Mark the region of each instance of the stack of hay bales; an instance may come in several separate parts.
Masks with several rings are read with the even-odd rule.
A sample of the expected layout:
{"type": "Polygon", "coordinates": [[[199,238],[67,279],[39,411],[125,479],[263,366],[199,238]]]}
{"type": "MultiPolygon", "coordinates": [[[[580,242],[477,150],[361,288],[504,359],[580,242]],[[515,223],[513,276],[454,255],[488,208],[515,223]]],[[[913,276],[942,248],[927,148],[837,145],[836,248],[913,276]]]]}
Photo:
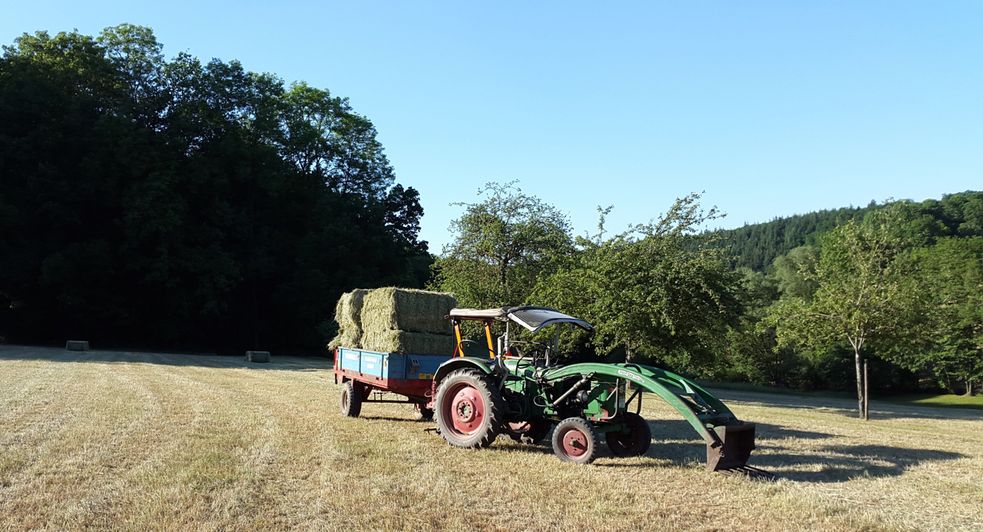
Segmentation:
{"type": "Polygon", "coordinates": [[[454,339],[449,321],[444,317],[458,304],[452,294],[419,290],[388,287],[362,292],[360,297],[355,291],[344,295],[336,307],[336,320],[339,325],[339,334],[328,346],[333,349],[339,345],[380,352],[398,352],[424,354],[451,354],[454,349],[454,339]],[[361,308],[357,320],[353,318],[353,309],[357,306],[361,308]]]}

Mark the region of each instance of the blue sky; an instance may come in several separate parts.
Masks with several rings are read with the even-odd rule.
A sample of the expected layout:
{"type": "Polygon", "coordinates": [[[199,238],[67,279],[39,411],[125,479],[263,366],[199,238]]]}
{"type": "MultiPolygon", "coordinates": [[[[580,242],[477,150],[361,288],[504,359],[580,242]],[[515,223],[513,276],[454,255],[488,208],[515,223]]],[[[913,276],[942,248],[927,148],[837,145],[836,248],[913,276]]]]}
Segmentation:
{"type": "Polygon", "coordinates": [[[597,205],[615,205],[608,227],[615,230],[656,217],[677,197],[697,190],[729,215],[718,225],[728,227],[768,220],[778,216],[894,198],[923,199],[969,189],[983,189],[983,2],[551,2],[347,2],[133,2],[3,2],[0,42],[9,43],[22,32],[77,30],[94,35],[103,27],[128,22],[153,27],[168,56],[185,51],[202,58],[239,59],[249,70],[272,72],[289,81],[302,80],[349,98],[354,108],[374,121],[400,182],[420,190],[425,211],[422,234],[436,252],[448,240],[447,225],[461,210],[447,204],[472,199],[483,182],[512,180],[568,213],[578,233],[594,229],[597,205]]]}

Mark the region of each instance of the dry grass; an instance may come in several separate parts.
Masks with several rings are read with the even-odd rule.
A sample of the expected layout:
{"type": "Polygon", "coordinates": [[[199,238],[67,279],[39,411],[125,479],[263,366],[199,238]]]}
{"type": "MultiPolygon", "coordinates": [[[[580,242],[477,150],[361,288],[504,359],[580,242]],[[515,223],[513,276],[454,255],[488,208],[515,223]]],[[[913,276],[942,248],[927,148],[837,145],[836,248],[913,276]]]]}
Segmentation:
{"type": "Polygon", "coordinates": [[[983,529],[983,416],[979,411],[872,404],[873,421],[865,423],[850,417],[850,402],[738,392],[721,392],[740,417],[759,422],[759,446],[751,462],[780,474],[783,480],[770,482],[704,472],[701,463],[703,448],[690,430],[653,399],[643,413],[652,420],[656,440],[648,457],[627,460],[605,457],[589,468],[562,464],[543,448],[523,446],[501,439],[489,450],[471,452],[452,448],[415,419],[413,408],[397,405],[366,405],[362,419],[342,419],[327,362],[277,357],[268,365],[247,367],[240,358],[100,352],[69,353],[62,350],[0,346],[0,528],[245,529],[270,528],[341,529],[701,529],[983,529]]]}

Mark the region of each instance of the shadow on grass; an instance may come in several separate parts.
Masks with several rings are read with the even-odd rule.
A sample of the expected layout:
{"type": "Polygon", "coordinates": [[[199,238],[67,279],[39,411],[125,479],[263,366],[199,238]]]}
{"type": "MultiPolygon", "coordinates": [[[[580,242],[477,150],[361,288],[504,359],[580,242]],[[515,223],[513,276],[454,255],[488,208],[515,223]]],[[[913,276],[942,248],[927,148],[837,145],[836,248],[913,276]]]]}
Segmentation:
{"type": "MultiPolygon", "coordinates": [[[[773,473],[779,478],[804,482],[833,483],[844,482],[860,477],[888,477],[902,475],[908,468],[927,462],[948,461],[966,457],[960,453],[927,449],[918,449],[880,445],[849,445],[839,444],[821,445],[807,449],[796,446],[794,440],[820,440],[834,436],[828,433],[799,430],[760,422],[757,426],[756,445],[757,453],[752,452],[748,465],[773,473]]],[[[649,421],[653,436],[653,442],[646,456],[663,462],[662,466],[688,467],[695,463],[706,463],[706,446],[696,435],[691,426],[683,420],[649,421]]],[[[508,451],[546,454],[553,452],[548,441],[541,445],[509,445],[508,451]]],[[[648,463],[612,461],[597,465],[600,467],[658,467],[648,463]]],[[[600,456],[613,457],[601,437],[600,456]]]]}
{"type": "MultiPolygon", "coordinates": [[[[794,440],[819,440],[833,436],[822,432],[803,431],[759,422],[756,434],[756,452],[752,452],[748,465],[768,470],[785,479],[812,482],[844,482],[861,476],[878,477],[899,476],[911,467],[927,462],[955,460],[966,456],[957,452],[878,445],[854,445],[838,444],[822,445],[806,449],[795,445],[794,440]]],[[[647,456],[668,459],[673,464],[681,465],[705,460],[706,446],[700,441],[691,441],[695,434],[691,426],[683,420],[649,421],[654,440],[647,456]]]]}
{"type": "Polygon", "coordinates": [[[244,368],[264,370],[311,371],[332,370],[333,359],[327,356],[312,357],[292,356],[279,356],[274,353],[270,363],[254,363],[246,362],[243,356],[233,355],[162,353],[154,353],[120,350],[94,350],[79,352],[52,347],[0,345],[0,361],[9,360],[34,360],[67,363],[115,363],[148,364],[174,366],[188,366],[212,368],[244,368]]]}
{"type": "Polygon", "coordinates": [[[415,425],[429,424],[433,425],[433,421],[428,421],[421,418],[410,418],[386,416],[377,416],[360,414],[359,418],[368,421],[378,421],[393,422],[402,424],[415,425]]]}
{"type": "MultiPolygon", "coordinates": [[[[752,452],[748,465],[775,474],[779,478],[795,481],[825,483],[845,482],[860,477],[888,477],[901,475],[908,469],[923,463],[949,461],[966,457],[960,453],[928,449],[917,449],[895,446],[859,444],[855,445],[844,444],[812,445],[808,449],[797,446],[795,440],[819,440],[836,437],[825,432],[800,430],[771,424],[757,423],[756,452],[752,452]]],[[[705,463],[706,447],[686,421],[679,420],[648,421],[654,438],[646,457],[661,461],[657,466],[647,462],[606,461],[598,467],[690,467],[695,463],[705,463]]],[[[531,445],[514,442],[508,436],[500,434],[493,448],[501,451],[544,455],[552,454],[551,435],[538,444],[531,445]]],[[[425,425],[432,426],[419,420],[384,416],[364,416],[367,420],[398,423],[408,427],[425,425]]],[[[612,457],[601,435],[599,457],[612,457]]]]}

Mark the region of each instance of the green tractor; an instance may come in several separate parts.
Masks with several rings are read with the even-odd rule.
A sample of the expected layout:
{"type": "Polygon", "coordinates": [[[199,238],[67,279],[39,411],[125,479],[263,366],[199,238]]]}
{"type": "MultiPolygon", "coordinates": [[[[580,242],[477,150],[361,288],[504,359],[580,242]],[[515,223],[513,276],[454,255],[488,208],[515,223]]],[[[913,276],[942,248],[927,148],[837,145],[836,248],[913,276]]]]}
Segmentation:
{"type": "Polygon", "coordinates": [[[740,421],[722,402],[691,380],[660,368],[630,363],[589,363],[558,364],[558,333],[549,343],[517,342],[512,333],[515,326],[534,334],[551,327],[568,326],[594,331],[588,322],[547,308],[529,306],[481,310],[453,309],[449,315],[458,342],[453,358],[442,364],[433,377],[431,404],[440,434],[451,445],[468,448],[483,448],[491,445],[498,435],[503,433],[522,443],[540,443],[552,432],[552,449],[561,460],[584,465],[598,457],[601,435],[613,455],[623,457],[642,455],[649,449],[652,437],[649,425],[640,415],[643,392],[654,393],[678,411],[707,444],[707,468],[713,471],[745,468],[754,443],[755,424],[740,421]],[[484,330],[484,343],[463,338],[461,327],[463,321],[479,321],[484,330]],[[505,333],[494,339],[492,330],[496,323],[505,323],[505,333]]]}

